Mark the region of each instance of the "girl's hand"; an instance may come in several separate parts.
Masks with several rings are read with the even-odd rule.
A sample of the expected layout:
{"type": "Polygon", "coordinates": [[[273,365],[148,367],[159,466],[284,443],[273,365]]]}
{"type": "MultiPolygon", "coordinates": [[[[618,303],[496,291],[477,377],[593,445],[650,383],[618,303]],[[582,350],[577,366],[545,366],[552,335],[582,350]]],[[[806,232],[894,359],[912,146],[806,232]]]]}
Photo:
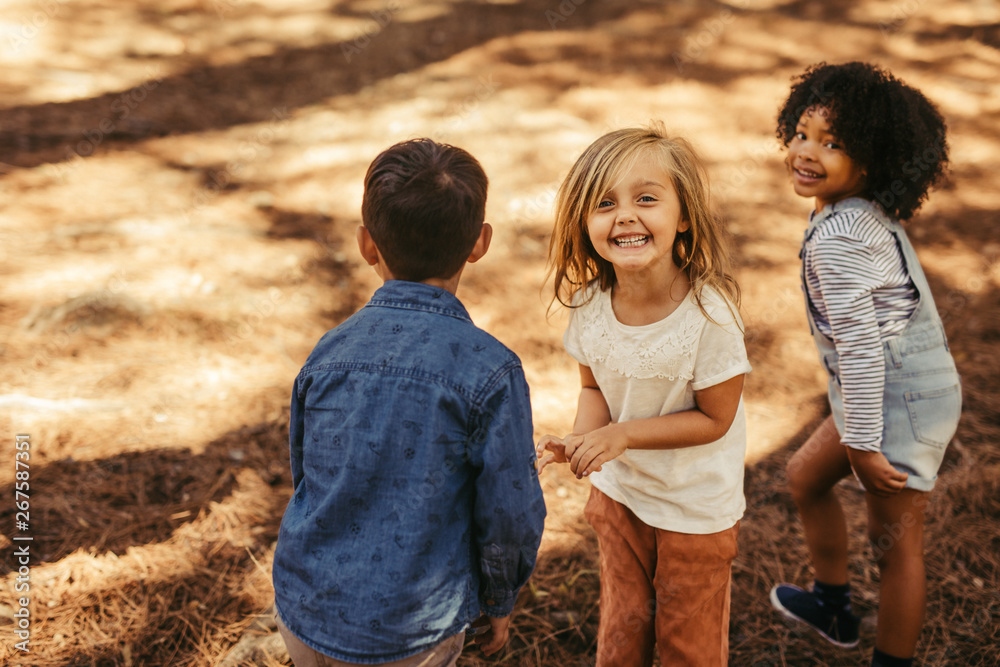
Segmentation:
{"type": "Polygon", "coordinates": [[[895,469],[881,452],[864,451],[847,447],[847,453],[851,466],[867,492],[879,497],[887,497],[897,494],[905,488],[908,475],[895,469]]]}
{"type": "Polygon", "coordinates": [[[563,439],[557,437],[552,435],[544,435],[539,440],[536,446],[536,455],[539,460],[536,467],[539,475],[541,475],[545,467],[551,463],[565,463],[569,460],[566,456],[565,450],[566,448],[563,439]]]}
{"type": "Polygon", "coordinates": [[[627,449],[624,438],[617,437],[613,424],[582,435],[573,434],[564,438],[565,455],[569,460],[571,469],[576,475],[578,479],[589,475],[602,469],[603,464],[620,456],[627,449]]]}

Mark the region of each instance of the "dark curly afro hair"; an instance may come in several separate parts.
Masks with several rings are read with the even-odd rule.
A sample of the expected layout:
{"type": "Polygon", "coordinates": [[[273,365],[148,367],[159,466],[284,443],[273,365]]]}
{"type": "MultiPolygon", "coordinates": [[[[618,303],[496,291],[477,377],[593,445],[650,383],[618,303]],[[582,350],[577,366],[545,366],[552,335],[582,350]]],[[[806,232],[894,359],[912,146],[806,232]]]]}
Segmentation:
{"type": "Polygon", "coordinates": [[[849,157],[867,173],[864,196],[879,203],[888,214],[901,220],[910,219],[926,199],[930,188],[943,180],[948,161],[945,121],[933,103],[917,90],[905,84],[877,66],[860,61],[837,65],[815,64],[795,79],[789,96],[779,112],[776,134],[785,147],[791,142],[801,115],[811,108],[822,107],[827,109],[832,130],[849,157]]]}

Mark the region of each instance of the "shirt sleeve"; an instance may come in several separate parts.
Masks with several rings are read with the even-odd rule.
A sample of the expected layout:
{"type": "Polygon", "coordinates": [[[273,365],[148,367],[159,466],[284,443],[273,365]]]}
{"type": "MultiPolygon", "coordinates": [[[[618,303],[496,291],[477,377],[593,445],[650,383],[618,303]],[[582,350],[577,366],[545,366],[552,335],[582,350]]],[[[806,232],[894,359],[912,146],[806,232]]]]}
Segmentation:
{"type": "Polygon", "coordinates": [[[527,581],[534,567],[543,529],[546,511],[536,469],[529,391],[521,367],[509,368],[493,383],[482,403],[472,464],[478,468],[474,511],[475,539],[479,554],[480,578],[479,602],[482,612],[491,617],[504,617],[511,613],[519,590],[527,581]]]}
{"type": "Polygon", "coordinates": [[[883,426],[882,406],[885,382],[884,359],[872,291],[883,283],[883,275],[874,259],[871,248],[861,239],[844,235],[833,235],[817,243],[812,254],[812,270],[818,281],[839,361],[840,379],[843,395],[845,422],[842,443],[857,450],[880,451],[883,426]]]}
{"type": "Polygon", "coordinates": [[[726,302],[715,303],[714,299],[705,305],[710,317],[706,322],[700,337],[696,354],[691,385],[692,390],[699,391],[718,384],[737,376],[751,371],[745,344],[743,325],[737,310],[726,302]]]}
{"type": "Polygon", "coordinates": [[[293,489],[297,489],[304,475],[303,462],[303,448],[305,407],[300,389],[301,375],[298,375],[293,385],[290,408],[289,437],[289,447],[293,489]]]}

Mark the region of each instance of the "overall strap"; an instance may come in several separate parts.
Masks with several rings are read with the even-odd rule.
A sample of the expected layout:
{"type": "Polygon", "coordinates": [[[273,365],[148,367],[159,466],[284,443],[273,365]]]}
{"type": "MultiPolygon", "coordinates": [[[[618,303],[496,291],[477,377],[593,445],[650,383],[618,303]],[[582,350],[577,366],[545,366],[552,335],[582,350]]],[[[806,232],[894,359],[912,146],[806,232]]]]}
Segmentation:
{"type": "Polygon", "coordinates": [[[910,326],[929,320],[939,320],[936,307],[930,287],[915,250],[904,228],[900,222],[889,217],[878,204],[859,198],[851,198],[837,203],[837,211],[846,208],[861,208],[868,212],[888,231],[892,234],[902,255],[905,267],[919,295],[919,303],[916,310],[911,317],[910,326]]]}
{"type": "MultiPolygon", "coordinates": [[[[822,221],[836,213],[847,210],[862,210],[868,213],[893,235],[902,256],[905,267],[917,291],[919,300],[917,306],[901,336],[916,335],[920,337],[930,336],[943,341],[944,335],[943,327],[925,274],[914,249],[902,225],[897,221],[889,217],[878,204],[862,198],[849,198],[827,206],[812,215],[809,227],[806,231],[800,257],[804,257],[805,245],[815,232],[822,221]]],[[[813,319],[807,296],[807,315],[814,337],[818,331],[813,319]]],[[[805,290],[805,267],[802,263],[802,285],[805,290]]]]}

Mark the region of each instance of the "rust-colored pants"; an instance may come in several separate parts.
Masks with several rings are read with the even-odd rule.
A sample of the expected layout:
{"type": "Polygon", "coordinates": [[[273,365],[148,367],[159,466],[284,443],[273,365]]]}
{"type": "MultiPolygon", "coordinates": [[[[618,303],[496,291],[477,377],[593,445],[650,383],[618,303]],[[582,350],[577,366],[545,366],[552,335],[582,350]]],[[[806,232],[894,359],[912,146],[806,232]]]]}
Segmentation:
{"type": "Polygon", "coordinates": [[[656,646],[663,666],[706,667],[726,666],[728,662],[731,564],[737,553],[738,524],[722,532],[704,535],[678,533],[651,527],[643,522],[627,508],[593,487],[584,514],[598,535],[600,555],[600,614],[597,650],[597,667],[650,667],[656,646]]]}

